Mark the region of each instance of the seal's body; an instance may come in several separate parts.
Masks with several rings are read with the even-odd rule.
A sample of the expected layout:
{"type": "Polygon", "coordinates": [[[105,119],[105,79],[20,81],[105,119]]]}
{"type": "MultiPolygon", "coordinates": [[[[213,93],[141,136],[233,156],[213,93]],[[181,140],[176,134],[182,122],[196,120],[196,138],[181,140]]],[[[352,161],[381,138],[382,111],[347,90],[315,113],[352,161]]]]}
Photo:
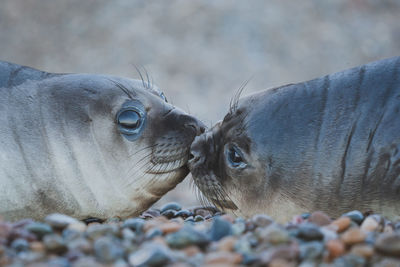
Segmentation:
{"type": "Polygon", "coordinates": [[[221,123],[217,124],[212,130],[196,138],[191,149],[192,157],[189,164],[195,183],[207,198],[219,206],[247,216],[257,213],[268,213],[280,220],[286,220],[295,214],[317,210],[321,210],[333,216],[338,216],[344,212],[354,209],[378,212],[390,217],[400,215],[400,57],[375,62],[306,82],[289,85],[257,93],[244,98],[234,105],[221,123]]]}
{"type": "Polygon", "coordinates": [[[189,173],[186,166],[190,145],[196,135],[202,131],[202,124],[182,111],[167,103],[162,93],[156,88],[145,82],[130,79],[101,75],[79,74],[51,74],[5,62],[0,62],[0,215],[9,220],[16,220],[25,217],[39,219],[52,212],[65,213],[81,219],[92,217],[103,219],[116,216],[123,217],[139,214],[182,180],[189,173]]]}

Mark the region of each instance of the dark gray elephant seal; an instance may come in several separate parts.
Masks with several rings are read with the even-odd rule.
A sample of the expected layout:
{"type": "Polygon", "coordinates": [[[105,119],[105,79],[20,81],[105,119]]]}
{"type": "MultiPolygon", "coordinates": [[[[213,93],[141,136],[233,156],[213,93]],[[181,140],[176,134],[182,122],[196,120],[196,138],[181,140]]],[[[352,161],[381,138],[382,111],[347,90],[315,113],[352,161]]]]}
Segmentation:
{"type": "Polygon", "coordinates": [[[400,215],[400,57],[375,62],[306,82],[289,85],[257,93],[244,98],[234,105],[221,123],[217,124],[212,130],[196,138],[192,145],[189,166],[197,186],[209,200],[219,207],[247,216],[257,213],[267,213],[281,221],[290,219],[292,215],[307,211],[321,210],[332,216],[338,216],[347,210],[358,209],[364,211],[371,210],[392,217],[400,215]]]}
{"type": "Polygon", "coordinates": [[[125,217],[138,214],[146,209],[168,191],[176,186],[188,173],[187,163],[190,145],[196,135],[205,130],[200,122],[166,102],[162,93],[154,86],[142,81],[111,76],[83,74],[52,74],[5,62],[0,62],[0,215],[9,220],[16,220],[25,217],[40,219],[49,213],[58,212],[68,214],[81,219],[92,217],[103,219],[116,216],[125,217]]]}

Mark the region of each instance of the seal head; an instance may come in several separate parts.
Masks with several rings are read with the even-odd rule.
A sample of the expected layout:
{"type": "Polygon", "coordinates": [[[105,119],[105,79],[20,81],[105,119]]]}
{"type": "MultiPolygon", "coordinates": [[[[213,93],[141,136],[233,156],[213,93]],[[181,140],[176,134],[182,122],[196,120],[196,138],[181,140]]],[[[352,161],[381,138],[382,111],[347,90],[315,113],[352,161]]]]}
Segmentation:
{"type": "Polygon", "coordinates": [[[103,219],[111,217],[125,217],[138,215],[179,183],[188,173],[187,162],[190,146],[195,136],[204,131],[203,123],[168,103],[159,89],[155,86],[142,81],[112,76],[84,74],[50,74],[8,63],[2,63],[3,82],[0,91],[0,182],[0,214],[8,220],[15,220],[25,217],[40,219],[50,213],[57,212],[68,214],[81,219],[92,217],[103,219]]]}
{"type": "Polygon", "coordinates": [[[379,212],[389,217],[399,216],[400,210],[400,58],[392,58],[376,62],[306,82],[277,88],[259,92],[244,98],[234,105],[224,119],[209,131],[196,138],[191,147],[191,158],[188,163],[195,183],[208,200],[221,208],[243,216],[249,216],[259,213],[266,213],[281,221],[286,221],[298,213],[321,210],[334,217],[354,209],[379,212]]]}

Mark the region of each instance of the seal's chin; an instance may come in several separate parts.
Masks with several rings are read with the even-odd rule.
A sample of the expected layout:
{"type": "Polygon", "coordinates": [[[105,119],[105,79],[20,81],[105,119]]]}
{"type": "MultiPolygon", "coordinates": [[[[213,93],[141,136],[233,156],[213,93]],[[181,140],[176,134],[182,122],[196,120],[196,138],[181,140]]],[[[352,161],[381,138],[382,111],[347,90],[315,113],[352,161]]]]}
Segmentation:
{"type": "Polygon", "coordinates": [[[200,199],[201,202],[210,202],[218,208],[225,211],[229,210],[233,212],[239,209],[237,206],[232,200],[219,181],[216,175],[212,172],[210,172],[204,168],[207,165],[201,164],[201,160],[197,160],[195,163],[192,158],[188,163],[189,169],[191,171],[194,182],[203,195],[207,198],[207,201],[200,199]]]}
{"type": "Polygon", "coordinates": [[[182,158],[177,160],[155,164],[145,171],[145,173],[150,174],[163,174],[176,172],[184,170],[188,170],[186,163],[187,163],[187,158],[189,157],[184,157],[182,158]]]}

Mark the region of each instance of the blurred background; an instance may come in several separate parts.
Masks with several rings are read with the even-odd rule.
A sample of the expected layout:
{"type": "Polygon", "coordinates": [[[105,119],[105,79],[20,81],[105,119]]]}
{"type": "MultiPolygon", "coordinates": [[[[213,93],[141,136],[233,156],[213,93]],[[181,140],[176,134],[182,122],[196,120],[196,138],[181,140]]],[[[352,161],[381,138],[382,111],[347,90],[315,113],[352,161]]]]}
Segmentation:
{"type": "MultiPolygon", "coordinates": [[[[0,5],[0,59],[53,72],[76,72],[109,74],[139,78],[133,64],[145,67],[159,87],[163,89],[169,101],[199,118],[209,126],[221,119],[228,110],[229,102],[243,82],[252,77],[243,94],[294,82],[303,81],[382,58],[400,55],[400,0],[304,0],[300,1],[284,0],[251,0],[247,1],[233,0],[160,0],[156,1],[142,0],[40,0],[1,0],[0,5]]],[[[189,186],[190,176],[185,181],[159,201],[156,206],[175,199],[186,206],[198,204],[194,192],[189,186]]]]}

